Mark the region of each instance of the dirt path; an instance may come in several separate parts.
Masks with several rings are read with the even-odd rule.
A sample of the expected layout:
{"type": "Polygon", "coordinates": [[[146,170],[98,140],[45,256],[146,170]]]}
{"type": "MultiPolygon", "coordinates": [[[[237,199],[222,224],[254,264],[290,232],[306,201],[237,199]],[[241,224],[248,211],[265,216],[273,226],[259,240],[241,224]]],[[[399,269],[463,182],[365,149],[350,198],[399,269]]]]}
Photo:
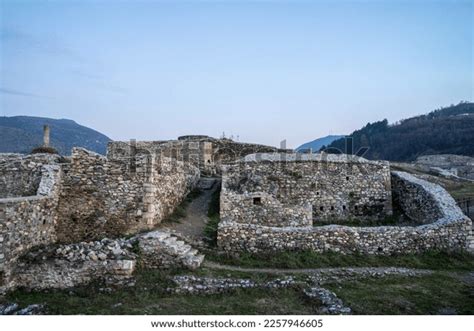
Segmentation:
{"type": "Polygon", "coordinates": [[[200,184],[198,184],[201,194],[190,202],[186,207],[186,216],[178,221],[180,222],[163,224],[163,229],[167,229],[178,233],[194,241],[201,241],[203,238],[203,231],[209,219],[207,215],[209,203],[213,193],[218,188],[219,180],[214,178],[210,179],[205,178],[200,180],[200,184]],[[209,181],[213,182],[212,186],[208,188],[209,181]]]}

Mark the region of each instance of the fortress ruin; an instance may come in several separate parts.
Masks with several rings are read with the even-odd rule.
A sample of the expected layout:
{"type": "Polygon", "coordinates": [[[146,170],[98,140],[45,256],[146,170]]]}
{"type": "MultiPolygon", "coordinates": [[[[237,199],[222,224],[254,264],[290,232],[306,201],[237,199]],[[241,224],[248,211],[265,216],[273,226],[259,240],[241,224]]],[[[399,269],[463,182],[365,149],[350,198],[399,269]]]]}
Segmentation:
{"type": "Polygon", "coordinates": [[[166,268],[172,265],[197,268],[205,257],[177,236],[155,230],[196,186],[201,177],[209,176],[222,177],[217,249],[227,254],[274,252],[286,250],[373,254],[387,254],[420,252],[433,249],[449,251],[474,251],[471,220],[464,215],[449,194],[439,186],[403,172],[391,172],[389,163],[344,155],[299,154],[269,146],[236,142],[229,139],[217,139],[206,136],[182,136],[178,140],[141,142],[110,142],[106,157],[80,148],[74,148],[71,157],[48,154],[0,154],[0,293],[17,287],[36,288],[61,288],[78,285],[100,277],[115,283],[122,283],[132,275],[138,261],[132,247],[136,244],[142,252],[141,263],[150,268],[166,268]],[[381,221],[393,214],[396,205],[412,223],[408,226],[364,226],[365,222],[381,221]],[[362,226],[349,226],[356,218],[362,226]]]}

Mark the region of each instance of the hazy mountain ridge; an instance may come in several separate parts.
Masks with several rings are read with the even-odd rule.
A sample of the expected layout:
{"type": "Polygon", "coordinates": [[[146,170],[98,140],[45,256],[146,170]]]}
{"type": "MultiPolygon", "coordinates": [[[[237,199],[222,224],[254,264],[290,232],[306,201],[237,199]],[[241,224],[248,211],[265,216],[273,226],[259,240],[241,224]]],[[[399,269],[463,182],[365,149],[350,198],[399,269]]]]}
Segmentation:
{"type": "Polygon", "coordinates": [[[106,150],[107,144],[111,139],[99,132],[90,128],[77,124],[75,121],[67,119],[56,119],[26,116],[15,116],[11,117],[0,117],[0,152],[4,153],[8,152],[17,153],[28,153],[34,148],[42,145],[43,137],[43,126],[46,124],[50,126],[51,132],[50,145],[59,151],[60,154],[69,155],[73,147],[82,147],[101,154],[105,154],[106,150]]]}
{"type": "Polygon", "coordinates": [[[322,148],[320,147],[326,146],[330,144],[334,141],[342,138],[346,136],[343,135],[327,135],[329,136],[322,137],[309,142],[305,143],[301,145],[294,150],[298,151],[302,151],[305,150],[312,149],[313,152],[317,152],[322,148]]]}

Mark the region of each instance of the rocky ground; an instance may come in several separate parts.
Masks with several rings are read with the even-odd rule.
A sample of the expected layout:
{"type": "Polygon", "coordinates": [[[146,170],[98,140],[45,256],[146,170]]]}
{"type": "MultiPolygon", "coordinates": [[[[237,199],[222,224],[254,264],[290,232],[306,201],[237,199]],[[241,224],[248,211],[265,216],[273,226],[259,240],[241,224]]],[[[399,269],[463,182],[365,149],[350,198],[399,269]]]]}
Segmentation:
{"type": "Polygon", "coordinates": [[[23,308],[20,308],[19,304],[13,303],[9,303],[11,304],[0,304],[0,315],[41,315],[45,313],[45,308],[43,305],[35,304],[29,305],[23,308]]]}

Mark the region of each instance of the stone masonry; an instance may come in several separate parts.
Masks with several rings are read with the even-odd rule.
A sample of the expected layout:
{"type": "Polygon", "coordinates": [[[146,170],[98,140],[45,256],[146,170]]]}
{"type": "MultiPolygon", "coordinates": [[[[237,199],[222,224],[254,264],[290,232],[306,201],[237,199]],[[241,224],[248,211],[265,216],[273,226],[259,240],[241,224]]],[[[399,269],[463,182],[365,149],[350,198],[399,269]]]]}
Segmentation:
{"type": "Polygon", "coordinates": [[[392,206],[390,170],[387,162],[371,161],[353,156],[324,154],[252,154],[242,160],[224,167],[223,184],[221,196],[221,216],[234,222],[273,226],[310,226],[319,222],[342,223],[349,218],[382,218],[392,214],[392,206]]]}
{"type": "Polygon", "coordinates": [[[166,157],[189,163],[199,168],[203,175],[215,175],[221,173],[221,167],[223,164],[237,160],[246,155],[254,153],[266,153],[284,151],[271,146],[237,142],[227,138],[218,139],[202,135],[179,136],[177,140],[155,141],[134,141],[126,142],[114,141],[109,143],[107,154],[108,158],[112,160],[121,159],[129,159],[132,154],[139,153],[148,154],[162,157],[166,157]]]}
{"type": "Polygon", "coordinates": [[[57,208],[59,197],[61,174],[61,167],[56,163],[60,158],[49,155],[31,155],[25,156],[8,154],[1,158],[0,167],[2,174],[2,190],[3,196],[0,200],[0,288],[9,278],[12,266],[16,263],[18,257],[26,252],[34,246],[49,244],[56,240],[55,228],[57,220],[57,208]]]}
{"type": "Polygon", "coordinates": [[[73,148],[71,163],[64,167],[64,177],[59,205],[59,218],[57,228],[58,240],[62,242],[75,242],[83,240],[99,239],[106,236],[118,236],[151,228],[167,217],[182,200],[195,186],[199,178],[199,170],[191,165],[165,158],[159,160],[147,155],[135,154],[135,167],[130,169],[130,162],[118,160],[109,160],[104,156],[79,148],[73,148]]]}
{"type": "MultiPolygon", "coordinates": [[[[67,244],[93,240],[99,240],[105,237],[117,237],[153,228],[170,214],[196,185],[200,176],[200,170],[191,164],[164,157],[158,158],[153,155],[136,153],[133,160],[110,160],[105,157],[81,148],[74,148],[70,159],[48,154],[21,155],[17,154],[0,154],[0,292],[14,284],[24,272],[12,274],[12,270],[18,267],[19,259],[33,249],[53,244],[58,242],[67,244]]],[[[105,269],[90,261],[84,264],[84,269],[74,269],[70,277],[83,279],[82,275],[103,273],[105,269]]],[[[69,261],[56,261],[57,278],[61,275],[61,265],[68,270],[69,261]]],[[[47,271],[47,265],[28,265],[35,270],[31,275],[47,271]]],[[[198,266],[200,260],[192,262],[198,266]]]]}
{"type": "MultiPolygon", "coordinates": [[[[310,226],[305,218],[300,224],[290,225],[284,220],[279,226],[272,225],[272,222],[252,222],[252,217],[246,217],[248,205],[235,205],[231,208],[224,207],[225,211],[218,228],[218,247],[229,254],[238,254],[242,252],[263,253],[291,250],[323,252],[327,251],[340,252],[346,254],[354,253],[371,254],[417,253],[434,249],[448,251],[474,251],[472,240],[472,221],[464,215],[450,195],[441,186],[420,179],[412,175],[401,172],[393,172],[392,179],[394,196],[398,199],[402,199],[401,207],[408,216],[414,218],[424,225],[412,226],[352,227],[340,225],[310,226]]],[[[224,206],[231,198],[226,197],[228,187],[224,186],[223,191],[223,202],[224,206]]],[[[234,187],[231,191],[238,191],[241,187],[234,187]]]]}

